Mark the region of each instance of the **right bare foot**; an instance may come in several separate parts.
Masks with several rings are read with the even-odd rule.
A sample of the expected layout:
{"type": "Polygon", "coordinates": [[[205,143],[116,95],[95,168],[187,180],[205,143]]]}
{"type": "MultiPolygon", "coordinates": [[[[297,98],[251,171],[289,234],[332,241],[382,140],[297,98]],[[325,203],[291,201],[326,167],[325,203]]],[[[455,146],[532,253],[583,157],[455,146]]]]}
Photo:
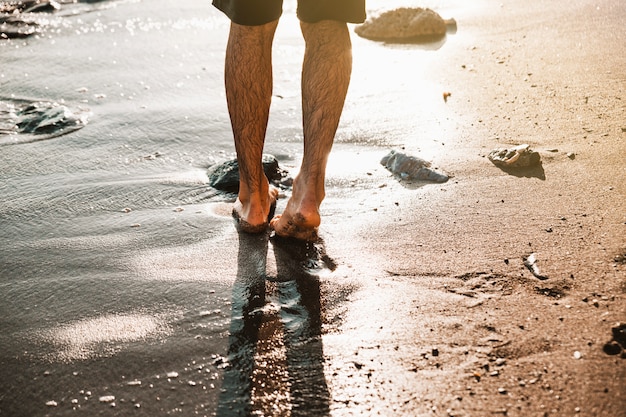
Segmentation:
{"type": "Polygon", "coordinates": [[[319,213],[316,205],[310,206],[308,210],[304,205],[295,205],[293,198],[288,202],[286,208],[282,215],[276,215],[270,222],[270,227],[275,230],[276,234],[283,237],[290,237],[301,240],[311,241],[315,241],[319,238],[317,231],[321,221],[319,213]]]}
{"type": "Polygon", "coordinates": [[[246,198],[237,197],[233,209],[232,214],[237,223],[239,230],[248,233],[260,233],[267,230],[269,218],[271,215],[275,206],[278,195],[278,189],[270,185],[267,195],[262,198],[256,195],[252,195],[246,198]]]}

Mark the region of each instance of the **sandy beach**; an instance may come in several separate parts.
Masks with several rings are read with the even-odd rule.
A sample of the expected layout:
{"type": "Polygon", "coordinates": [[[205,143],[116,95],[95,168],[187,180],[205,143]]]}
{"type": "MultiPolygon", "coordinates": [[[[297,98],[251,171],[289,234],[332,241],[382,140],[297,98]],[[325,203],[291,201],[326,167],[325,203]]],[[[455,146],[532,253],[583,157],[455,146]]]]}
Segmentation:
{"type": "MultiPolygon", "coordinates": [[[[0,272],[0,416],[132,415],[305,416],[555,416],[626,417],[626,348],[608,354],[604,346],[613,339],[612,329],[626,322],[626,101],[626,8],[618,1],[523,2],[484,0],[470,5],[451,1],[438,11],[437,2],[372,4],[370,12],[399,5],[428,6],[457,22],[457,29],[436,45],[383,44],[353,36],[354,66],[352,82],[328,170],[327,196],[322,207],[321,245],[304,247],[260,235],[238,235],[230,215],[232,198],[207,191],[206,165],[232,155],[220,79],[227,24],[207,5],[211,23],[192,23],[191,29],[216,34],[196,55],[169,37],[187,79],[167,66],[147,90],[128,75],[118,83],[137,86],[134,102],[125,98],[89,99],[93,116],[86,128],[57,139],[64,147],[50,158],[51,141],[0,147],[1,192],[15,196],[3,202],[0,272]],[[446,183],[408,182],[392,175],[378,162],[391,148],[422,157],[452,177],[446,183]],[[503,171],[488,160],[489,151],[527,144],[541,155],[540,167],[503,171]],[[189,97],[180,121],[166,107],[175,94],[159,99],[153,91],[171,80],[189,97]],[[78,171],[77,178],[52,193],[47,191],[65,171],[78,171]],[[219,151],[200,151],[204,135],[213,139],[219,151]],[[116,139],[123,131],[144,139],[141,144],[116,139]],[[524,264],[533,255],[539,278],[524,264]],[[34,177],[46,179],[43,187],[27,181],[34,177]],[[212,104],[197,104],[212,93],[212,104]],[[89,148],[76,139],[93,139],[89,148]]],[[[298,162],[298,65],[301,49],[294,13],[286,13],[277,33],[275,59],[276,86],[267,147],[292,174],[298,162]]],[[[76,70],[68,96],[90,80],[76,70]]],[[[32,84],[5,83],[6,96],[32,84]]],[[[145,48],[158,54],[163,44],[154,43],[145,48]]]]}
{"type": "MultiPolygon", "coordinates": [[[[626,85],[625,59],[618,51],[626,36],[615,20],[626,11],[612,2],[579,2],[563,4],[499,2],[458,19],[458,36],[465,39],[428,62],[428,68],[413,68],[417,76],[435,85],[427,107],[440,115],[435,126],[423,130],[446,151],[437,153],[435,164],[455,175],[446,185],[407,186],[390,179],[372,181],[380,186],[372,196],[365,189],[346,223],[342,203],[331,198],[325,225],[329,253],[343,252],[353,268],[347,276],[360,276],[361,289],[354,295],[340,333],[331,333],[325,346],[329,372],[339,376],[329,380],[330,390],[345,401],[344,414],[475,416],[500,415],[531,416],[563,415],[609,416],[626,415],[624,358],[606,355],[601,348],[612,338],[611,328],[625,318],[625,171],[620,159],[626,154],[623,92],[626,85]],[[486,157],[491,149],[529,143],[542,157],[541,169],[509,174],[492,165],[486,157]],[[546,281],[535,278],[522,262],[534,252],[546,281]],[[369,253],[357,262],[346,254],[369,253]],[[356,382],[360,399],[349,396],[356,382]],[[445,92],[452,93],[446,104],[439,96],[445,92]],[[344,347],[347,339],[353,343],[351,350],[344,347]],[[410,321],[398,321],[399,316],[411,317],[410,321]]],[[[423,143],[406,143],[407,150],[418,154],[423,143]]],[[[406,97],[409,102],[426,98],[406,97]]]]}

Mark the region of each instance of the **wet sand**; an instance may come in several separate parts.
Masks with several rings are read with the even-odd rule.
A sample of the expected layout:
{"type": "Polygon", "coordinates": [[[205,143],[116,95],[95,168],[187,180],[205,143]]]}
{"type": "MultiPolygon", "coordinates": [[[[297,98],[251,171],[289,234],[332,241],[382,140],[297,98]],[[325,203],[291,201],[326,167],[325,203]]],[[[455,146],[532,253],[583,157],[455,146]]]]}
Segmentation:
{"type": "MultiPolygon", "coordinates": [[[[624,166],[626,57],[620,53],[626,40],[625,9],[609,1],[518,4],[508,0],[459,9],[457,29],[434,54],[419,47],[378,44],[354,37],[355,65],[352,85],[328,171],[328,194],[323,206],[322,247],[303,247],[258,236],[238,235],[230,216],[230,202],[203,201],[192,194],[193,182],[167,178],[154,200],[160,204],[123,212],[124,198],[112,201],[101,195],[111,183],[83,195],[94,200],[95,211],[67,207],[55,218],[55,227],[22,213],[25,225],[11,224],[3,243],[1,357],[0,416],[76,415],[198,415],[347,416],[351,415],[416,416],[623,416],[626,408],[626,359],[602,352],[616,322],[625,322],[626,186],[624,166]],[[423,157],[454,177],[444,184],[408,183],[391,176],[378,162],[393,147],[423,157]],[[541,154],[541,168],[508,173],[488,162],[487,155],[492,149],[526,143],[541,154]],[[544,280],[537,279],[522,262],[534,252],[544,280]],[[61,295],[72,294],[73,304],[61,295]]],[[[270,133],[276,135],[288,128],[294,100],[278,87],[281,97],[270,133]]],[[[293,46],[281,50],[278,58],[289,62],[293,46]]],[[[274,150],[288,149],[283,143],[273,143],[274,150]]],[[[286,168],[295,161],[283,158],[286,168]]]]}

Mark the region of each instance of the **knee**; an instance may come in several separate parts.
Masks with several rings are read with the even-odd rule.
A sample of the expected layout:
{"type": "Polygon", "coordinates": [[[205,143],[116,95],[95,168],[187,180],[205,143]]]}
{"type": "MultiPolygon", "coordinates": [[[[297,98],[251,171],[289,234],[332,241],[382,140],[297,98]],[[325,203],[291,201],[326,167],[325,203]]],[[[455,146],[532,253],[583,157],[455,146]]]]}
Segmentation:
{"type": "Polygon", "coordinates": [[[252,26],[248,25],[241,25],[231,21],[230,34],[231,37],[240,38],[246,38],[258,40],[272,41],[278,24],[278,19],[265,24],[252,26]]]}
{"type": "Polygon", "coordinates": [[[350,36],[347,23],[333,20],[322,20],[322,21],[311,23],[301,21],[301,30],[307,46],[331,46],[338,49],[343,50],[351,48],[350,36]]]}

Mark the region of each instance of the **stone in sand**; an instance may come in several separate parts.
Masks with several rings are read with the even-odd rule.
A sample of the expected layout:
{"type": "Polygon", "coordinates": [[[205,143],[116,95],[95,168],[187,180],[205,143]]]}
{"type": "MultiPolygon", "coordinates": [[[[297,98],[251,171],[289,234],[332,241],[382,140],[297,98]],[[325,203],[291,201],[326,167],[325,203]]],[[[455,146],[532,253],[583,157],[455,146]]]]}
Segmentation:
{"type": "Polygon", "coordinates": [[[508,149],[496,149],[489,153],[488,159],[497,166],[503,168],[525,168],[540,165],[540,155],[536,152],[532,150],[528,144],[524,144],[508,149]]]}
{"type": "Polygon", "coordinates": [[[404,179],[415,180],[421,180],[437,182],[441,183],[445,182],[449,179],[448,175],[436,171],[430,168],[431,163],[418,157],[412,156],[392,150],[387,155],[382,158],[381,163],[384,166],[390,171],[404,179]]]}
{"type": "Polygon", "coordinates": [[[424,8],[398,8],[398,9],[387,11],[375,17],[369,19],[355,28],[355,32],[361,37],[373,40],[388,41],[408,41],[425,37],[443,36],[446,32],[446,23],[440,15],[430,9],[424,8]]]}
{"type": "Polygon", "coordinates": [[[9,144],[26,143],[53,138],[67,134],[82,128],[87,124],[91,112],[85,108],[70,108],[57,102],[37,101],[15,99],[10,101],[0,100],[0,146],[9,144]]]}
{"type": "MultiPolygon", "coordinates": [[[[210,169],[209,176],[209,185],[219,190],[234,193],[239,192],[239,171],[237,159],[233,159],[224,162],[210,169]]],[[[265,154],[262,161],[265,174],[270,182],[277,184],[286,176],[286,171],[280,168],[278,162],[274,156],[265,154]]]]}

